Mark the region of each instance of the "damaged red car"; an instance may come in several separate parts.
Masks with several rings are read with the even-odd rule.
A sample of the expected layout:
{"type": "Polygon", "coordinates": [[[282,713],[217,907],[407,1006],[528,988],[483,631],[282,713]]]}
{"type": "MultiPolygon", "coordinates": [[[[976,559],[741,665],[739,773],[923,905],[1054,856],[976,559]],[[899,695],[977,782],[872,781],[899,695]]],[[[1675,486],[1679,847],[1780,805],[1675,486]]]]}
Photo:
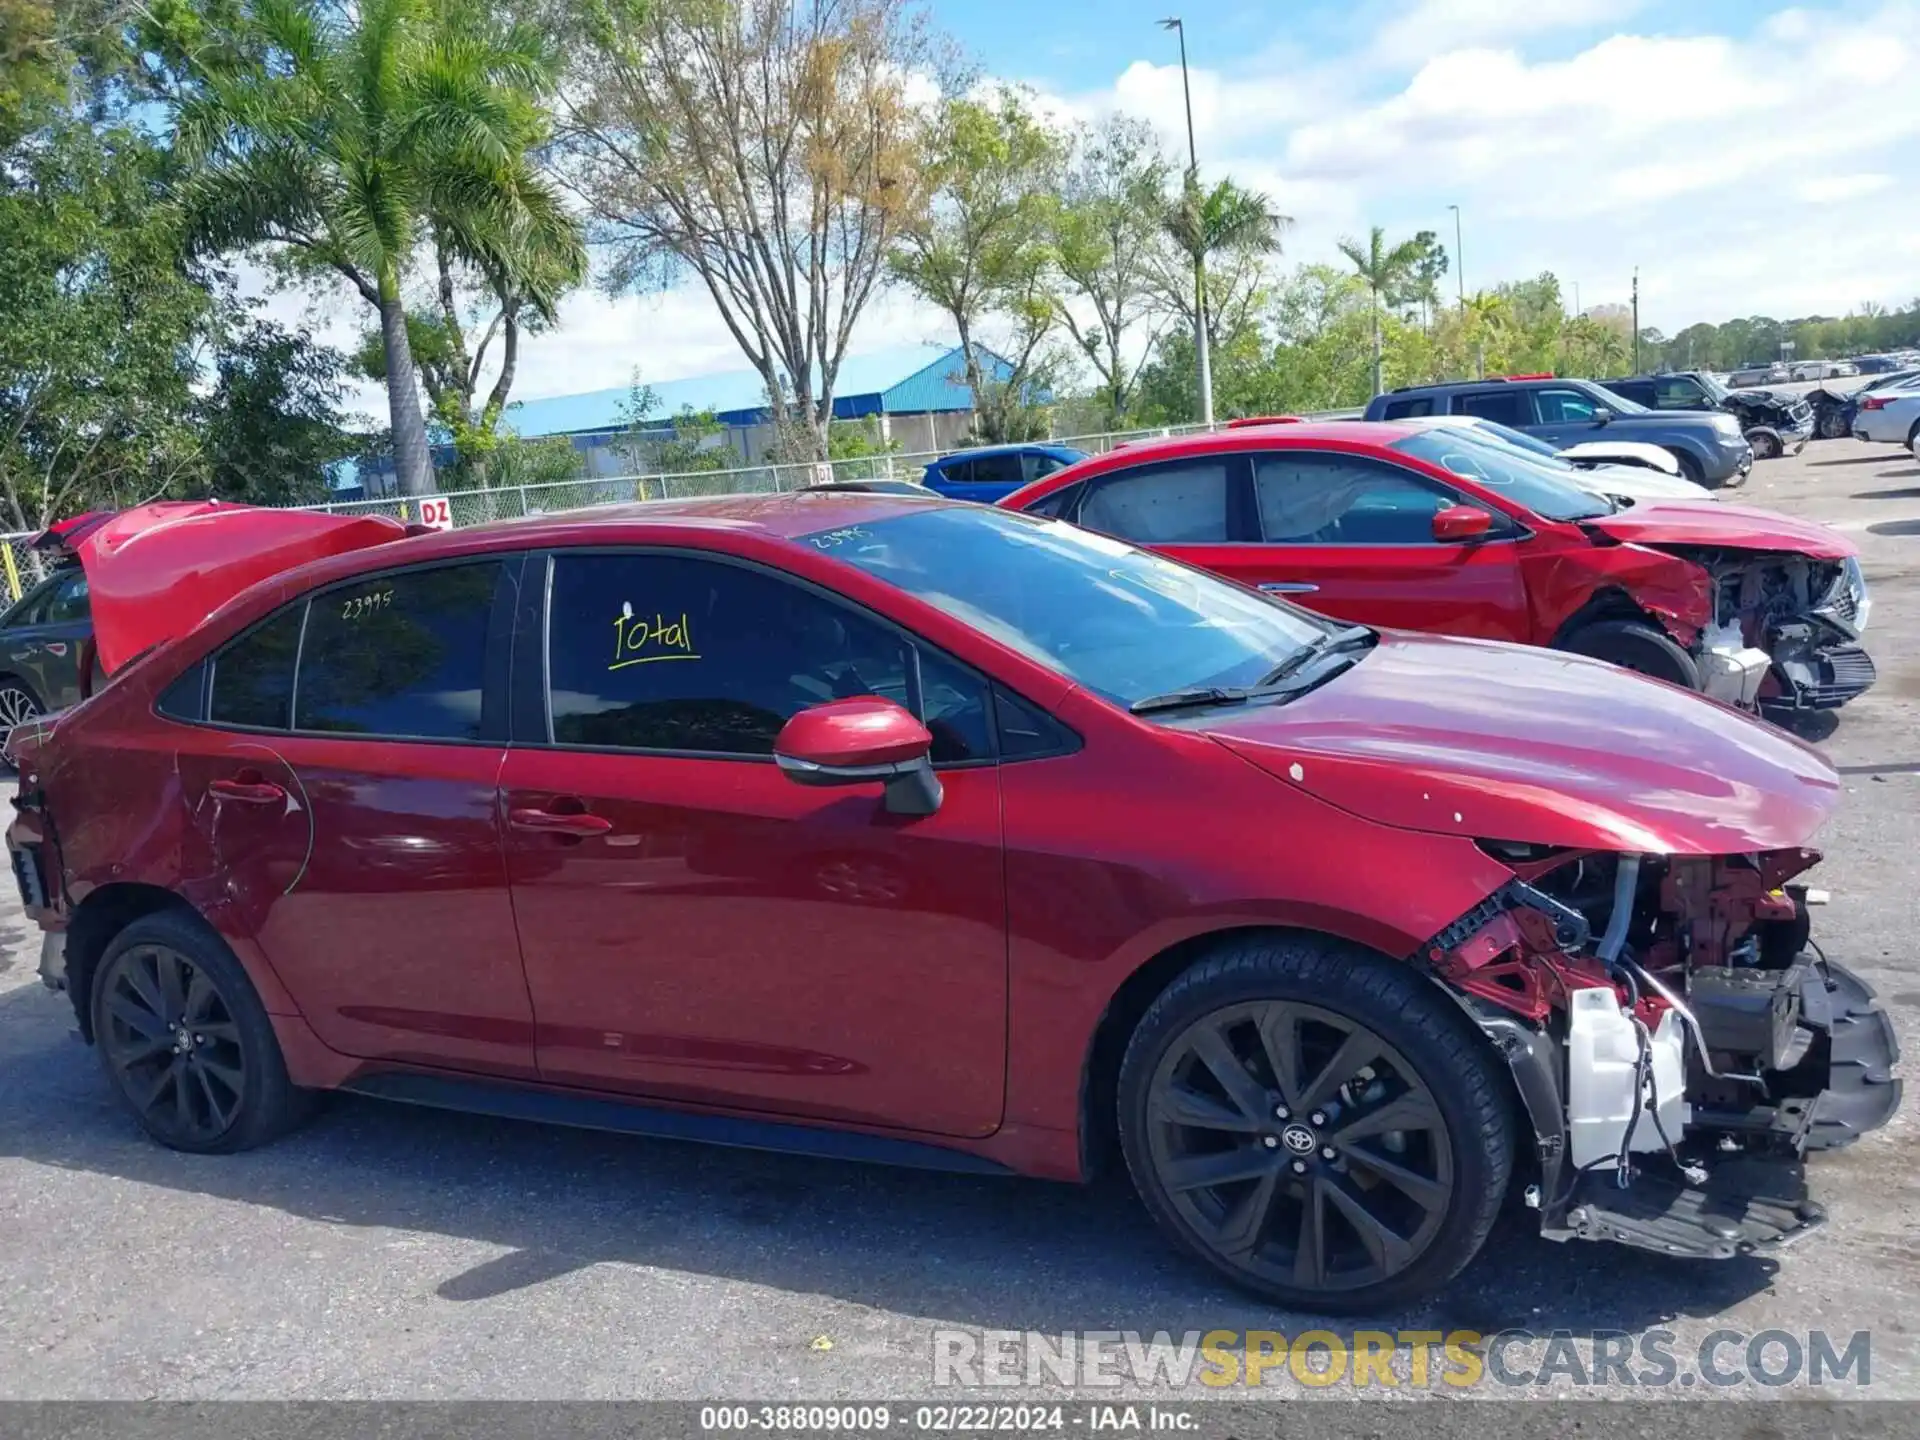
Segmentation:
{"type": "Polygon", "coordinates": [[[1350,621],[1551,647],[1596,657],[1773,717],[1840,706],[1872,686],[1876,671],[1861,641],[1870,606],[1854,545],[1836,530],[1763,510],[1711,502],[1613,500],[1573,487],[1531,455],[1473,427],[1383,422],[1241,424],[1222,433],[1135,445],[1068,467],[1005,498],[1005,507],[1075,521],[1350,621]]]}
{"type": "Polygon", "coordinates": [[[20,787],[8,840],[27,911],[46,932],[41,963],[134,1119],[164,1145],[233,1152],[282,1135],[327,1088],[467,1111],[864,1160],[1078,1180],[1119,1162],[1170,1239],[1237,1285],[1312,1311],[1406,1305],[1440,1288],[1478,1252],[1508,1194],[1523,1192],[1546,1234],[1704,1257],[1770,1250],[1819,1224],[1806,1159],[1885,1124],[1900,1101],[1893,1030],[1865,982],[1815,947],[1796,881],[1840,792],[1828,762],[1790,736],[1674,688],[1574,654],[1340,624],[1087,529],[976,505],[876,495],[808,494],[610,509],[416,536],[386,522],[234,511],[147,526],[133,515],[81,542],[109,684],[77,707],[14,732],[20,787]]]}

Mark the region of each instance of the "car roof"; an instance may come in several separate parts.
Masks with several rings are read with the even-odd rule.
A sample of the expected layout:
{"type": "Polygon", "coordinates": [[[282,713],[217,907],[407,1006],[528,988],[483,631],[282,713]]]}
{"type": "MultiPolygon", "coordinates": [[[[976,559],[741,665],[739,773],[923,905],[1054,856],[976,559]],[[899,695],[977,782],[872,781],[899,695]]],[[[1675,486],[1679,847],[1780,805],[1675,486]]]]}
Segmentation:
{"type": "Polygon", "coordinates": [[[948,453],[939,457],[935,463],[943,463],[954,460],[1010,453],[1042,452],[1054,455],[1083,453],[1071,447],[1052,442],[1010,442],[969,448],[948,453]]]}

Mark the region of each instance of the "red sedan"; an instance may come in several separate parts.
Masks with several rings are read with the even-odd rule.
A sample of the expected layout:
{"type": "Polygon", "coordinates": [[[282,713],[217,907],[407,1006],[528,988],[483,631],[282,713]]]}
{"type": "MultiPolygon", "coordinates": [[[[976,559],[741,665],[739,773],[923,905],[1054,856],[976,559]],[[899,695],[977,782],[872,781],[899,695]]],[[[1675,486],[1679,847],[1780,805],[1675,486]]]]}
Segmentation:
{"type": "Polygon", "coordinates": [[[1476,427],[1348,422],[1235,426],[1224,433],[1130,446],[1040,479],[1000,503],[1010,508],[1062,518],[1156,549],[1340,618],[1371,624],[1540,645],[1595,656],[1740,706],[1775,713],[1838,707],[1873,684],[1875,668],[1859,642],[1869,607],[1854,545],[1828,527],[1761,510],[1718,503],[1613,501],[1573,487],[1528,452],[1476,427]]]}
{"type": "Polygon", "coordinates": [[[1829,764],[1784,734],[1602,663],[1517,647],[1346,627],[1085,529],[975,505],[874,495],[810,494],[609,510],[415,536],[388,522],[241,510],[136,512],[80,541],[110,684],[75,709],[15,731],[20,787],[8,840],[27,911],[47,933],[42,960],[133,1117],[162,1144],[213,1153],[272,1140],[329,1087],[478,1112],[872,1160],[1078,1179],[1119,1155],[1170,1237],[1238,1284],[1311,1309],[1402,1304],[1442,1286],[1479,1250],[1510,1187],[1530,1186],[1547,1232],[1710,1256],[1773,1246],[1810,1226],[1802,1157],[1885,1123],[1898,1101],[1892,1032],[1860,980],[1804,950],[1807,912],[1782,890],[1839,795],[1829,764]]]}

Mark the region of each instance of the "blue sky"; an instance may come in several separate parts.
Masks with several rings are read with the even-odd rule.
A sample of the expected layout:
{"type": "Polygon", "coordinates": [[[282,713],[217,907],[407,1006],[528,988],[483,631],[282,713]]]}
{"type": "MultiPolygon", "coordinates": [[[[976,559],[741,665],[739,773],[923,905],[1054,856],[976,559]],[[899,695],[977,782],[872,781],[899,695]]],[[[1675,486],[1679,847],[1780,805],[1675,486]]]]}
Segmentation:
{"type": "MultiPolygon", "coordinates": [[[[1553,269],[1586,306],[1626,301],[1638,266],[1644,322],[1672,331],[1696,320],[1844,312],[1866,301],[1900,305],[1920,294],[1920,0],[1820,0],[1794,7],[1767,0],[1128,0],[929,0],[932,20],[961,43],[986,78],[1029,87],[1054,114],[1091,121],[1117,109],[1153,122],[1172,155],[1186,151],[1177,40],[1155,23],[1177,5],[1187,27],[1201,170],[1252,184],[1295,220],[1281,265],[1337,260],[1336,241],[1378,223],[1395,239],[1430,228],[1452,246],[1451,203],[1461,206],[1468,290],[1553,269]]],[[[740,355],[703,292],[688,289],[616,300],[585,292],[566,303],[560,329],[525,346],[516,393],[528,397],[625,385],[636,364],[655,381],[741,368],[740,355]]],[[[855,333],[855,352],[949,338],[939,316],[896,293],[875,301],[855,333]]]]}

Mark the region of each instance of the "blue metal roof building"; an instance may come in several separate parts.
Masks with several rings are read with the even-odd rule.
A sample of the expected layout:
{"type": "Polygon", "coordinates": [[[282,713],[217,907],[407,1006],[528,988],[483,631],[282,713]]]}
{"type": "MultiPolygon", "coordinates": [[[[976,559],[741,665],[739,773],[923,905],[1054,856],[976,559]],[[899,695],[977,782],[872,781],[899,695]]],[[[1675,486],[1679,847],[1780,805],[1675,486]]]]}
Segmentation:
{"type": "MultiPolygon", "coordinates": [[[[834,414],[837,419],[858,419],[873,416],[971,412],[973,403],[960,348],[916,344],[845,359],[837,377],[834,414]]],[[[647,419],[664,425],[685,409],[714,412],[716,419],[730,428],[756,426],[770,421],[765,381],[751,369],[660,383],[642,381],[657,401],[647,419]]],[[[505,412],[502,422],[526,438],[562,435],[581,437],[624,432],[631,391],[625,387],[514,403],[505,412]]],[[[980,361],[997,380],[1011,375],[1009,362],[981,348],[980,361]]]]}
{"type": "MultiPolygon", "coordinates": [[[[973,400],[960,347],[917,343],[845,359],[838,374],[833,411],[837,420],[875,420],[883,436],[903,454],[936,453],[954,448],[972,427],[973,400]]],[[[584,470],[588,476],[624,474],[648,465],[629,445],[632,389],[623,387],[509,403],[500,424],[528,439],[566,436],[582,453],[584,470]]],[[[748,465],[759,464],[774,439],[765,383],[758,373],[749,369],[665,382],[642,381],[655,400],[643,427],[649,438],[672,439],[672,421],[684,411],[711,412],[725,429],[724,442],[748,465]]],[[[367,487],[383,494],[392,484],[392,462],[384,460],[334,474],[336,489],[367,487]]],[[[1011,364],[983,347],[975,347],[985,372],[1003,382],[1012,375],[1011,364]]],[[[435,461],[442,466],[453,463],[451,446],[435,444],[435,461]]]]}

